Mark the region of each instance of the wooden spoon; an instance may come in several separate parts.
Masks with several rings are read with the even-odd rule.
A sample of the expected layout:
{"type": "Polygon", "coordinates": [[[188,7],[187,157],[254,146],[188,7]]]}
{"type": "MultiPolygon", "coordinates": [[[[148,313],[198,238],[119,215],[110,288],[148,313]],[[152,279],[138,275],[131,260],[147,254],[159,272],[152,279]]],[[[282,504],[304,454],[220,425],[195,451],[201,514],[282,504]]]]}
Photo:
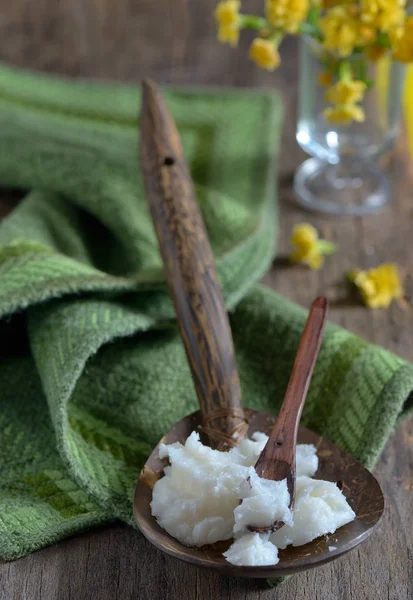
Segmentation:
{"type": "Polygon", "coordinates": [[[156,86],[148,80],[143,85],[140,138],[141,163],[147,196],[165,267],[166,278],[176,311],[178,324],[187,354],[201,410],[177,422],[154,449],[140,475],[135,492],[133,506],[136,523],[147,539],[164,552],[193,564],[214,568],[225,574],[248,577],[275,577],[307,569],[329,561],[357,545],[371,533],[383,511],[383,497],[377,481],[363,466],[342,450],[314,433],[302,428],[298,431],[298,443],[312,443],[317,447],[320,462],[317,474],[322,479],[338,482],[357,516],[354,521],[341,528],[332,537],[325,536],[301,547],[290,547],[280,553],[280,561],[276,566],[260,567],[238,567],[227,562],[221,554],[230,546],[230,541],[200,548],[187,548],[165,532],[152,516],[150,506],[153,486],[162,475],[167,461],[159,459],[159,445],[185,441],[192,431],[202,429],[205,442],[222,449],[231,448],[245,435],[258,431],[270,434],[275,422],[275,415],[242,408],[239,380],[235,364],[232,338],[210,247],[196,200],[193,186],[175,125],[156,86]],[[335,548],[329,551],[329,544],[335,548]]]}
{"type": "Polygon", "coordinates": [[[144,80],[142,87],[142,107],[140,125],[140,155],[146,193],[159,244],[170,294],[174,303],[178,324],[190,366],[195,387],[203,415],[203,430],[208,436],[212,446],[223,449],[233,446],[246,434],[247,426],[242,407],[240,383],[236,367],[230,326],[216,272],[213,256],[196,199],[194,187],[183,153],[177,130],[159,92],[153,83],[144,80]]]}
{"type": "MultiPolygon", "coordinates": [[[[289,509],[293,509],[295,497],[295,485],[296,479],[295,470],[298,427],[303,408],[321,344],[328,307],[327,298],[319,297],[312,304],[299,345],[286,393],[275,424],[267,442],[255,465],[255,469],[258,475],[263,478],[277,481],[286,479],[290,500],[289,509]]],[[[265,527],[257,527],[250,525],[248,530],[263,533],[280,529],[285,524],[281,521],[277,521],[265,527]]]]}

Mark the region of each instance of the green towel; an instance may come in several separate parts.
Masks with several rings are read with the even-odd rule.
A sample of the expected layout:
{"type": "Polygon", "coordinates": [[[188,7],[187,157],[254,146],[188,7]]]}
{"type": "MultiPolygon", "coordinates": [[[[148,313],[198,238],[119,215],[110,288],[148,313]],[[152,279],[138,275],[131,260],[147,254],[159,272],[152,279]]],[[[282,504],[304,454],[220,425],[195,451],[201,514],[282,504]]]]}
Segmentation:
{"type": "MultiPolygon", "coordinates": [[[[9,561],[91,526],[119,518],[133,526],[131,499],[139,471],[155,443],[174,422],[198,407],[184,351],[173,320],[174,314],[164,283],[157,246],[143,194],[137,160],[138,88],[66,81],[0,68],[0,184],[32,189],[16,210],[0,225],[0,556],[9,561]]],[[[277,95],[265,92],[168,89],[165,97],[176,119],[198,191],[198,198],[213,247],[232,326],[245,406],[276,412],[282,399],[306,314],[304,310],[255,283],[272,262],[276,232],[274,168],[283,112],[277,95]]],[[[395,356],[329,324],[303,416],[303,424],[327,436],[372,467],[400,415],[412,406],[407,399],[413,387],[413,368],[395,356]]]]}

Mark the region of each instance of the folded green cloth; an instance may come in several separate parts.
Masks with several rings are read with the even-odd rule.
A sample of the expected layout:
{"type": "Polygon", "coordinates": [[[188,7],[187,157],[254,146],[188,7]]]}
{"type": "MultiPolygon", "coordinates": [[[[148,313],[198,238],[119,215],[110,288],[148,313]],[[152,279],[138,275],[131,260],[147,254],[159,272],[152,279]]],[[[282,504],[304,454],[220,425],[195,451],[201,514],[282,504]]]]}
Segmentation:
{"type": "MultiPolygon", "coordinates": [[[[174,422],[198,407],[182,343],[175,327],[173,310],[164,284],[160,259],[142,189],[137,162],[136,126],[139,88],[64,81],[0,68],[0,184],[33,190],[0,227],[0,557],[11,560],[93,525],[119,518],[133,525],[131,498],[140,468],[156,442],[174,422]]],[[[245,406],[276,411],[282,399],[305,317],[305,311],[256,283],[272,261],[276,232],[274,168],[282,114],[278,96],[264,92],[170,89],[164,93],[178,125],[198,191],[198,197],[214,251],[233,330],[245,406]]],[[[303,424],[329,437],[372,467],[400,415],[412,407],[413,366],[333,325],[328,326],[303,416],[303,424]]]]}

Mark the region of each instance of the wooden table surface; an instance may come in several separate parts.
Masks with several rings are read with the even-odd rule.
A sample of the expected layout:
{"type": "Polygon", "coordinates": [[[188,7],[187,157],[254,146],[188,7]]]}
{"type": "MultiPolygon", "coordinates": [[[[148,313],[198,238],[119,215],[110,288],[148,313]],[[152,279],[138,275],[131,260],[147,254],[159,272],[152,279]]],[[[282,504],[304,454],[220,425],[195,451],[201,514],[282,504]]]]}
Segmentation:
{"type": "MultiPolygon", "coordinates": [[[[17,66],[71,75],[137,82],[146,74],[161,82],[277,87],[284,97],[286,109],[279,184],[281,228],[280,254],[287,253],[289,233],[294,223],[309,219],[328,238],[338,243],[341,252],[318,274],[299,268],[284,268],[281,261],[276,262],[263,281],[292,300],[307,306],[318,293],[328,294],[332,304],[331,320],[413,361],[413,310],[395,305],[387,311],[369,311],[353,300],[348,299],[342,284],[344,271],[354,266],[368,267],[385,260],[393,260],[411,270],[413,207],[413,182],[412,167],[403,137],[389,164],[394,190],[392,204],[379,216],[364,218],[329,218],[306,214],[294,205],[291,185],[293,172],[304,156],[295,143],[294,130],[297,87],[297,49],[294,43],[286,44],[283,50],[284,64],[274,75],[259,71],[246,58],[246,47],[243,42],[237,52],[218,45],[211,16],[214,0],[16,0],[2,1],[0,23],[0,59],[17,66]]],[[[190,566],[160,553],[137,532],[121,525],[108,526],[67,540],[13,563],[0,565],[0,600],[207,600],[211,599],[290,600],[408,600],[413,598],[413,419],[394,432],[375,471],[386,495],[387,509],[378,529],[365,544],[329,565],[293,577],[277,589],[269,589],[264,582],[225,578],[190,566]]],[[[3,214],[13,206],[15,198],[3,193],[0,204],[3,214]]],[[[260,10],[260,0],[249,0],[245,2],[246,10],[260,10]]],[[[407,283],[408,300],[413,298],[413,287],[408,276],[407,283]]]]}

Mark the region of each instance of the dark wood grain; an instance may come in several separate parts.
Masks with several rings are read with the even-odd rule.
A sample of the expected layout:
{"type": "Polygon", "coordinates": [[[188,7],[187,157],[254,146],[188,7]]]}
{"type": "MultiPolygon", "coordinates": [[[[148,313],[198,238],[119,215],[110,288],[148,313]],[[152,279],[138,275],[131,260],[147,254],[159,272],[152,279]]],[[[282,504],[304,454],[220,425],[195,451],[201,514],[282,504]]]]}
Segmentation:
{"type": "MultiPolygon", "coordinates": [[[[283,97],[286,110],[281,151],[279,186],[280,218],[279,258],[263,281],[291,300],[307,306],[314,297],[326,292],[330,302],[330,320],[413,361],[413,318],[411,309],[394,305],[387,311],[368,311],[351,295],[343,281],[343,273],[354,266],[366,268],[391,259],[406,269],[408,301],[413,304],[413,239],[411,235],[413,212],[413,168],[403,136],[388,165],[393,185],[393,198],[382,214],[374,217],[333,219],[303,211],[295,205],[291,185],[293,172],[305,156],[294,141],[297,89],[297,54],[294,40],[282,44],[283,65],[273,74],[261,71],[246,59],[247,42],[242,41],[237,51],[220,46],[215,42],[215,28],[211,15],[215,0],[157,0],[155,9],[153,0],[68,0],[51,2],[47,0],[4,0],[1,4],[0,35],[0,59],[21,67],[78,76],[138,82],[147,75],[159,82],[200,84],[277,87],[283,97]],[[322,237],[335,242],[340,249],[336,256],[327,259],[325,267],[317,274],[300,267],[286,267],[282,257],[291,251],[289,241],[292,225],[307,220],[319,229],[322,237]]],[[[74,537],[13,563],[0,565],[0,600],[154,600],[208,600],[212,598],[232,600],[412,600],[413,593],[413,418],[393,434],[375,471],[386,497],[386,510],[376,532],[359,548],[330,564],[293,576],[277,590],[268,589],[265,582],[229,578],[191,566],[159,552],[140,534],[126,526],[114,525],[74,537]]],[[[262,10],[262,0],[244,0],[245,11],[262,10]]],[[[4,215],[16,202],[3,196],[0,210],[4,215]]]]}
{"type": "Polygon", "coordinates": [[[142,87],[142,104],[140,122],[140,162],[148,201],[164,265],[168,287],[174,303],[179,328],[186,352],[203,417],[203,430],[208,436],[212,446],[222,450],[232,447],[244,436],[248,428],[242,408],[240,381],[237,370],[231,330],[215,266],[214,259],[197,201],[194,187],[175,124],[157,86],[149,80],[144,80],[142,87]]]}
{"type": "MultiPolygon", "coordinates": [[[[163,476],[163,469],[168,462],[159,458],[160,444],[183,443],[192,432],[197,430],[203,419],[199,411],[179,421],[162,439],[153,451],[140,475],[134,498],[134,515],[140,529],[148,540],[161,551],[190,564],[217,571],[221,574],[249,578],[259,578],[278,577],[297,573],[328,563],[354,548],[370,536],[382,515],[384,507],[383,495],[379,485],[373,475],[350,455],[327,440],[304,428],[300,428],[297,433],[299,443],[312,444],[318,449],[319,465],[315,477],[324,480],[340,483],[340,487],[356,515],[354,520],[336,531],[334,535],[325,536],[299,547],[289,547],[279,553],[279,563],[274,566],[250,567],[238,567],[227,562],[222,554],[229,549],[232,539],[199,548],[186,547],[170,536],[160,527],[152,516],[150,506],[153,488],[157,480],[163,476]]],[[[249,436],[258,431],[269,434],[276,425],[276,417],[268,413],[245,409],[245,413],[249,424],[248,431],[249,436]]]]}
{"type": "MultiPolygon", "coordinates": [[[[284,399],[269,438],[255,465],[255,470],[260,477],[272,480],[280,480],[287,479],[287,486],[290,497],[290,509],[294,507],[296,478],[295,469],[295,461],[298,427],[321,344],[328,308],[328,300],[324,297],[319,297],[312,303],[300,341],[284,399]]],[[[268,527],[256,527],[250,526],[251,531],[264,532],[270,530],[275,531],[284,524],[280,520],[268,527]]]]}

